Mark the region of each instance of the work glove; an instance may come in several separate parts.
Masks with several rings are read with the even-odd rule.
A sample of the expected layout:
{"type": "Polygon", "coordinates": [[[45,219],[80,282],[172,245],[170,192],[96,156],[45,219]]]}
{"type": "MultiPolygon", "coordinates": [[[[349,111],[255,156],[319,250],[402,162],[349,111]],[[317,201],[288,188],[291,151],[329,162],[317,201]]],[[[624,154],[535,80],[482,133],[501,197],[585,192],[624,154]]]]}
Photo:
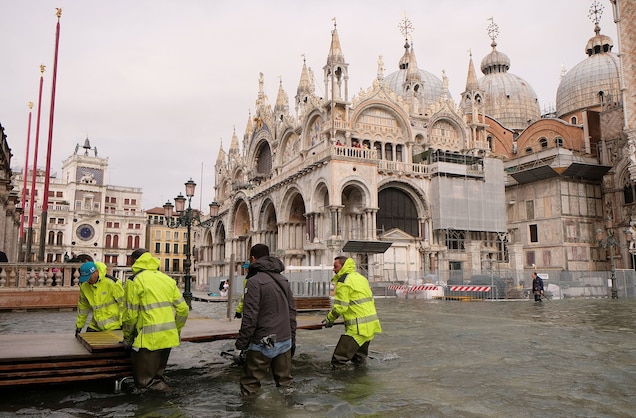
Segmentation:
{"type": "Polygon", "coordinates": [[[132,349],[132,341],[128,341],[124,340],[123,342],[124,348],[127,351],[131,351],[132,349]]]}
{"type": "Polygon", "coordinates": [[[76,328],[75,333],[75,337],[78,338],[80,333],[81,333],[82,329],[83,328],[76,328]]]}
{"type": "Polygon", "coordinates": [[[242,313],[238,312],[235,312],[234,318],[237,319],[241,319],[242,317],[242,313]]]}
{"type": "Polygon", "coordinates": [[[234,363],[238,366],[242,366],[246,361],[246,350],[239,350],[234,352],[234,363]]]}
{"type": "Polygon", "coordinates": [[[295,343],[293,344],[292,345],[290,351],[291,357],[294,357],[296,349],[296,347],[295,343]]]}
{"type": "Polygon", "coordinates": [[[333,327],[334,323],[329,321],[326,319],[322,321],[322,323],[325,328],[329,328],[333,327]]]}

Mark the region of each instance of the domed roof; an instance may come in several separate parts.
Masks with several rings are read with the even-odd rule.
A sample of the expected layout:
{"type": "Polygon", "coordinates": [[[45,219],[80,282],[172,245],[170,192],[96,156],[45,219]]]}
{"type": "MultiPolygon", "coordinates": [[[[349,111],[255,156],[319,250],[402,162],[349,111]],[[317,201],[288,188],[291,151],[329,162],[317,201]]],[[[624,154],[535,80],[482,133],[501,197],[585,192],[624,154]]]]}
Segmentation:
{"type": "MultiPolygon", "coordinates": [[[[442,81],[437,77],[431,73],[421,69],[418,69],[418,73],[421,81],[423,84],[425,105],[427,105],[438,101],[442,94],[442,81]]],[[[402,69],[387,75],[384,79],[384,81],[389,88],[397,94],[404,97],[409,93],[404,90],[403,85],[406,79],[407,69],[402,69]]]]}
{"type": "Polygon", "coordinates": [[[414,50],[407,41],[404,46],[405,51],[399,62],[399,70],[386,76],[383,80],[386,85],[399,96],[401,96],[406,99],[410,92],[404,86],[405,82],[413,82],[421,85],[423,89],[423,104],[425,108],[441,99],[443,89],[441,80],[431,73],[418,68],[415,56],[414,50]]]}
{"type": "Polygon", "coordinates": [[[481,67],[484,77],[479,80],[479,87],[484,93],[484,113],[498,121],[504,126],[511,129],[525,129],[532,121],[540,118],[540,109],[536,93],[530,85],[522,78],[508,72],[510,65],[510,60],[507,55],[496,50],[496,43],[493,38],[492,46],[493,50],[482,60],[481,67]]]}
{"type": "Polygon", "coordinates": [[[496,50],[495,44],[491,53],[484,57],[481,63],[481,70],[483,74],[489,74],[495,72],[503,72],[507,71],[510,67],[510,60],[507,55],[503,53],[496,50]]]}
{"type": "Polygon", "coordinates": [[[556,107],[557,117],[562,117],[582,109],[599,106],[604,102],[618,101],[620,97],[619,66],[619,59],[617,55],[610,52],[613,45],[611,38],[600,34],[600,27],[596,23],[595,28],[595,35],[587,43],[586,48],[587,58],[568,71],[561,81],[557,90],[556,107]]]}

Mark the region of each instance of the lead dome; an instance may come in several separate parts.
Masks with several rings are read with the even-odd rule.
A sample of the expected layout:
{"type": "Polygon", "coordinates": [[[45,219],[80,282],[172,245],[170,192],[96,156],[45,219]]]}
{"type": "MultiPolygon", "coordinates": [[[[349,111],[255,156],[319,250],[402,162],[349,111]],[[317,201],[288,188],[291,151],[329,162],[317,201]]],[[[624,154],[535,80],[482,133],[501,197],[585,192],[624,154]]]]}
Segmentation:
{"type": "Polygon", "coordinates": [[[484,75],[479,81],[479,87],[484,93],[484,113],[490,116],[508,128],[521,130],[528,126],[531,122],[540,118],[540,110],[536,93],[533,89],[525,80],[518,76],[508,72],[510,65],[510,60],[507,55],[496,50],[497,43],[493,39],[491,53],[484,57],[481,63],[481,70],[484,75]]]}
{"type": "Polygon", "coordinates": [[[409,94],[406,84],[410,82],[415,82],[421,85],[423,96],[423,104],[425,108],[439,100],[442,95],[442,81],[437,77],[431,73],[418,68],[413,47],[407,41],[404,46],[405,51],[399,63],[399,70],[388,75],[382,80],[392,91],[406,99],[409,94]]]}
{"type": "Polygon", "coordinates": [[[618,56],[610,51],[614,45],[610,37],[600,34],[600,28],[597,22],[595,28],[595,34],[586,44],[585,51],[588,57],[565,74],[558,87],[556,102],[557,117],[562,118],[582,109],[601,106],[605,103],[610,103],[618,101],[620,96],[619,68],[620,64],[618,56]]]}

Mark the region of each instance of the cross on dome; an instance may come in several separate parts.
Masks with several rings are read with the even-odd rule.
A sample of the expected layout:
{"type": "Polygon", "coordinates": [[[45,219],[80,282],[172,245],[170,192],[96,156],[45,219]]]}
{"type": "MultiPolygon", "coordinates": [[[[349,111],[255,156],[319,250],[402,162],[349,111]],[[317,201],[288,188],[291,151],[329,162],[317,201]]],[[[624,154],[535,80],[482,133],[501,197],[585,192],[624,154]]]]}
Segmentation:
{"type": "Polygon", "coordinates": [[[603,13],[604,7],[599,1],[595,0],[594,0],[591,6],[588,14],[588,18],[596,25],[598,25],[601,19],[603,13]]]}
{"type": "Polygon", "coordinates": [[[412,37],[412,34],[414,30],[414,28],[411,21],[406,17],[406,12],[404,12],[402,21],[398,24],[398,29],[399,27],[400,31],[407,41],[412,37]]]}
{"type": "Polygon", "coordinates": [[[488,35],[492,41],[493,44],[496,44],[496,38],[498,37],[499,33],[499,29],[498,25],[494,22],[494,18],[492,17],[491,17],[487,19],[491,22],[490,23],[487,28],[487,31],[488,35]]]}

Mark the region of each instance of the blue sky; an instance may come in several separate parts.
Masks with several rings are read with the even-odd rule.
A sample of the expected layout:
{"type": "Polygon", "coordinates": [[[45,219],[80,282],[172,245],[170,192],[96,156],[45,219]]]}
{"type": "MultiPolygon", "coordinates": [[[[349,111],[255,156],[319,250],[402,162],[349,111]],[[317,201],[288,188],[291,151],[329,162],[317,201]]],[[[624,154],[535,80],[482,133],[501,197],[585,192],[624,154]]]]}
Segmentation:
{"type": "MultiPolygon", "coordinates": [[[[570,69],[585,58],[584,48],[595,27],[587,16],[592,1],[558,0],[536,0],[530,3],[507,0],[455,0],[443,1],[401,0],[299,1],[295,0],[265,1],[148,0],[99,2],[83,0],[27,0],[4,2],[0,7],[3,19],[0,53],[3,62],[0,77],[0,119],[13,152],[12,167],[24,166],[29,101],[37,102],[40,63],[47,66],[44,81],[38,164],[44,167],[48,130],[57,6],[62,8],[51,171],[61,173],[62,161],[88,136],[101,155],[109,158],[108,184],[144,188],[143,208],[158,207],[184,190],[183,183],[192,177],[199,185],[192,204],[205,208],[214,198],[213,168],[221,142],[227,151],[234,127],[241,139],[250,109],[253,113],[258,90],[258,75],[262,71],[270,103],[274,103],[280,80],[293,103],[304,56],[314,73],[318,95],[324,87],[323,74],[335,16],[345,59],[349,65],[349,96],[370,86],[376,76],[378,55],[382,55],[386,74],[396,71],[405,40],[397,27],[405,13],[414,28],[412,36],[419,67],[439,77],[444,69],[455,103],[465,85],[470,49],[478,72],[481,59],[491,51],[487,29],[491,16],[499,27],[498,50],[510,56],[511,72],[525,79],[537,93],[542,108],[553,105],[562,68],[570,69]]],[[[618,52],[618,41],[609,0],[600,0],[605,9],[601,20],[602,33],[614,38],[614,52],[618,52]]],[[[36,130],[33,124],[31,144],[36,130]]]]}

